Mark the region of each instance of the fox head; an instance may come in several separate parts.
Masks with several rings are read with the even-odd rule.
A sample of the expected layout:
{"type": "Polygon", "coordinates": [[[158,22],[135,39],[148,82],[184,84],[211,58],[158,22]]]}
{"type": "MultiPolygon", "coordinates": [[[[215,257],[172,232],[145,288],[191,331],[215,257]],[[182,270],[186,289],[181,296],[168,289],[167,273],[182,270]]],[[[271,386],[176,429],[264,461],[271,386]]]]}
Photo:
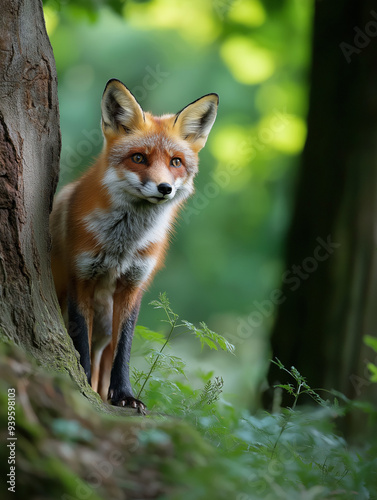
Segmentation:
{"type": "Polygon", "coordinates": [[[107,159],[107,169],[105,173],[104,182],[110,193],[119,200],[123,197],[132,202],[148,202],[154,204],[162,204],[171,201],[181,201],[189,196],[193,191],[193,180],[198,170],[198,152],[203,148],[216,117],[219,99],[217,94],[208,94],[191,103],[175,114],[170,114],[157,117],[143,110],[131,92],[119,80],[113,79],[106,84],[101,104],[102,116],[102,128],[105,141],[104,151],[107,159]]]}

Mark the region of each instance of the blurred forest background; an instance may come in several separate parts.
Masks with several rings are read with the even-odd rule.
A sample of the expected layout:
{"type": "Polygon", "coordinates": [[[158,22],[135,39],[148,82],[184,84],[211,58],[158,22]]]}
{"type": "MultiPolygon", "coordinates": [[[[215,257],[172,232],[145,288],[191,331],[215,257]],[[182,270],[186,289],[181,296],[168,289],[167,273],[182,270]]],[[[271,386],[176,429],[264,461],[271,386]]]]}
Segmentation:
{"type": "Polygon", "coordinates": [[[267,369],[270,356],[269,336],[276,311],[262,305],[281,284],[284,267],[284,243],[291,218],[299,156],[305,143],[313,2],[308,0],[182,0],[127,1],[123,6],[117,1],[98,3],[88,1],[48,0],[44,2],[46,23],[57,65],[62,137],[60,187],[81,175],[101,150],[100,101],[105,84],[109,78],[118,78],[128,86],[144,109],[159,114],[178,111],[190,102],[207,93],[216,92],[220,97],[219,114],[206,146],[201,153],[195,194],[183,211],[168,253],[166,264],[144,297],[139,324],[156,330],[161,328],[160,316],[147,304],[165,290],[174,310],[190,322],[206,321],[209,328],[225,336],[236,348],[236,356],[199,350],[189,339],[180,338],[174,348],[194,370],[212,370],[225,379],[224,395],[235,404],[253,408],[267,369]],[[248,318],[256,312],[251,328],[248,318]]]}
{"type": "Polygon", "coordinates": [[[2,174],[2,222],[0,345],[0,419],[4,439],[14,439],[0,450],[0,466],[17,488],[19,498],[153,499],[265,499],[314,500],[341,498],[377,499],[377,411],[377,167],[377,14],[373,0],[141,0],[44,0],[46,23],[57,63],[62,137],[60,187],[81,175],[101,150],[100,102],[107,79],[118,78],[130,88],[144,109],[158,113],[175,112],[207,92],[220,94],[219,114],[201,156],[196,192],[183,211],[163,269],[145,295],[133,346],[133,383],[151,412],[150,418],[124,418],[127,409],[100,404],[86,388],[86,380],[58,322],[46,265],[48,203],[56,172],[58,152],[55,78],[43,25],[40,0],[2,3],[2,96],[0,118],[2,174]],[[174,312],[197,326],[201,320],[236,346],[235,355],[223,338],[186,324],[187,335],[176,336],[174,315],[163,298],[152,307],[147,304],[166,291],[174,312]],[[231,352],[214,352],[197,345],[205,340],[231,352]],[[17,439],[17,472],[9,464],[17,439]],[[274,352],[283,363],[268,363],[274,352]],[[264,392],[267,371],[272,390],[264,392]],[[33,354],[32,359],[9,338],[33,354]],[[161,322],[166,311],[171,327],[161,322]],[[60,373],[50,373],[45,367],[56,367],[60,373]],[[66,372],[81,388],[78,392],[66,372]],[[315,405],[302,407],[310,398],[315,405]]]}

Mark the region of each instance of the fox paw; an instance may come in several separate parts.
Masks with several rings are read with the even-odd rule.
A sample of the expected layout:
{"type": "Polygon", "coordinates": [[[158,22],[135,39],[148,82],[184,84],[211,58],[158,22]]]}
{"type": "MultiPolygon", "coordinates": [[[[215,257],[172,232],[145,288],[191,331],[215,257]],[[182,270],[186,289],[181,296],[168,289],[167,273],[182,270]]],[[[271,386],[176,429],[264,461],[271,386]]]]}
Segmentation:
{"type": "Polygon", "coordinates": [[[141,401],[137,399],[132,396],[127,396],[123,394],[116,395],[113,390],[110,390],[108,396],[108,403],[115,406],[125,407],[129,407],[137,409],[138,413],[145,415],[146,413],[146,408],[145,404],[141,401]]]}

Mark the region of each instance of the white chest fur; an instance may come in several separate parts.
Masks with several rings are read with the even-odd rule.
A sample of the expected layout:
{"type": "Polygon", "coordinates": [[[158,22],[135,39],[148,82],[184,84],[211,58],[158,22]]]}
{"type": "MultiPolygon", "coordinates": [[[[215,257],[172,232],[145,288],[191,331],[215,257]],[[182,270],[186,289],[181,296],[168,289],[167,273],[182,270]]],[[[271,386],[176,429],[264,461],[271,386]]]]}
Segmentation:
{"type": "Polygon", "coordinates": [[[151,244],[162,242],[170,228],[172,205],[154,206],[146,203],[134,206],[120,207],[111,211],[106,211],[98,209],[85,218],[86,229],[94,235],[99,248],[79,254],[76,260],[76,267],[79,275],[84,279],[90,279],[102,277],[108,275],[112,281],[122,276],[138,285],[146,281],[152,272],[157,262],[156,258],[152,255],[144,256],[140,255],[140,250],[146,249],[151,244]]]}

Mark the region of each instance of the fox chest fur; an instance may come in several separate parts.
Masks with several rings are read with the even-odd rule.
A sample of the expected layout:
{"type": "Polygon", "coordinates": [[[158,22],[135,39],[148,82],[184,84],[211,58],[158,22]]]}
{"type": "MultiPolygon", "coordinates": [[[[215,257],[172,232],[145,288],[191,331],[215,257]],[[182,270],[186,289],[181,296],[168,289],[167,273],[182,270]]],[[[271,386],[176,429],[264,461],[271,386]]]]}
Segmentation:
{"type": "Polygon", "coordinates": [[[162,263],[161,258],[172,228],[173,215],[178,208],[177,204],[161,205],[153,205],[144,202],[130,203],[123,199],[120,204],[119,198],[111,196],[111,190],[105,187],[105,194],[112,199],[108,208],[96,207],[79,219],[72,220],[73,215],[69,208],[76,203],[80,193],[80,186],[74,184],[62,189],[56,201],[56,206],[63,205],[56,218],[53,230],[53,241],[63,240],[59,248],[53,248],[53,257],[61,260],[61,266],[66,267],[66,276],[73,275],[79,280],[95,282],[97,288],[101,288],[101,294],[113,294],[117,280],[122,280],[122,284],[134,287],[146,286],[155,272],[162,263]],[[68,249],[60,256],[58,249],[68,249]],[[71,251],[72,255],[68,263],[66,257],[71,251]]]}
{"type": "Polygon", "coordinates": [[[93,250],[80,252],[77,256],[75,264],[78,275],[83,279],[97,279],[107,275],[113,279],[123,278],[136,285],[140,285],[148,279],[158,262],[158,257],[155,247],[164,243],[167,238],[171,223],[171,217],[172,207],[157,206],[158,207],[118,207],[109,211],[97,209],[85,217],[84,221],[87,231],[95,238],[97,245],[93,250]]]}

